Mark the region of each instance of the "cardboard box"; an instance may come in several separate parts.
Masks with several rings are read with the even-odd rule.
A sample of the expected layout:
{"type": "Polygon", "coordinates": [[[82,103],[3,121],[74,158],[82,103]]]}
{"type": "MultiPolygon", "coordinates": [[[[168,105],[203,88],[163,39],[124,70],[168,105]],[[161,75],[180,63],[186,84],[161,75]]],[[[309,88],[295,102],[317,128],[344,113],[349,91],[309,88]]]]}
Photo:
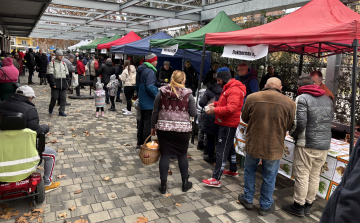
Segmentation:
{"type": "Polygon", "coordinates": [[[285,139],[284,146],[284,150],[283,159],[285,159],[292,162],[293,161],[295,146],[295,144],[286,140],[285,139]]]}
{"type": "Polygon", "coordinates": [[[322,168],[321,169],[321,176],[322,176],[330,180],[334,179],[333,178],[334,172],[337,164],[337,160],[335,158],[328,156],[327,156],[326,160],[322,168]]]}
{"type": "Polygon", "coordinates": [[[333,181],[338,184],[341,182],[343,174],[344,174],[346,166],[347,166],[347,164],[341,161],[337,160],[337,161],[334,173],[332,180],[333,181]]]}

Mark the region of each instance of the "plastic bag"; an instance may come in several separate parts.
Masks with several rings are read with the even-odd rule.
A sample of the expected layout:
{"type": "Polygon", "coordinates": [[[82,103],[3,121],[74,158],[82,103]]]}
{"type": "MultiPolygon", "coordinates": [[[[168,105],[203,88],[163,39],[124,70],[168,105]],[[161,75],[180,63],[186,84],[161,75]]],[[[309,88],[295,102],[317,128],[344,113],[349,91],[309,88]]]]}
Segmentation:
{"type": "Polygon", "coordinates": [[[158,144],[154,141],[152,141],[146,144],[147,149],[148,148],[153,149],[157,149],[158,148],[158,144]]]}
{"type": "Polygon", "coordinates": [[[77,75],[74,73],[73,72],[71,83],[71,87],[74,88],[75,88],[79,85],[78,80],[78,75],[77,75]]]}

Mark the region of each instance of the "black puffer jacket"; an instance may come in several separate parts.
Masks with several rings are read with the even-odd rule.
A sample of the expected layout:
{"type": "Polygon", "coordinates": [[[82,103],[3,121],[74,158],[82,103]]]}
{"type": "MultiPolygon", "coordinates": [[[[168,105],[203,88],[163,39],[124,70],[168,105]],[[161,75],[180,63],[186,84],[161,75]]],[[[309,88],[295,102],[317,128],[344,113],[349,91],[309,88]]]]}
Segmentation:
{"type": "MultiPolygon", "coordinates": [[[[209,82],[207,86],[207,89],[199,102],[199,105],[204,108],[204,107],[210,103],[212,103],[219,100],[220,95],[223,89],[221,86],[216,83],[216,80],[212,80],[214,81],[209,82]]],[[[202,116],[202,120],[204,121],[204,132],[207,134],[217,135],[219,130],[219,125],[215,124],[215,114],[213,115],[206,115],[206,114],[202,116]]]]}
{"type": "Polygon", "coordinates": [[[39,125],[39,117],[37,111],[34,104],[31,102],[25,97],[17,94],[13,94],[7,101],[1,102],[0,103],[0,114],[6,113],[9,112],[18,112],[23,113],[26,117],[26,128],[28,128],[32,130],[37,132],[37,134],[43,133],[45,134],[49,132],[49,127],[46,125],[39,125]]]}
{"type": "Polygon", "coordinates": [[[198,78],[196,70],[192,67],[188,68],[185,67],[184,71],[186,75],[186,79],[185,86],[186,88],[190,88],[193,92],[193,96],[194,95],[198,87],[198,78]]]}
{"type": "Polygon", "coordinates": [[[101,82],[105,84],[109,83],[111,74],[112,75],[115,74],[115,68],[112,63],[113,62],[108,61],[101,65],[101,66],[98,72],[97,76],[100,76],[101,74],[101,82]]]}
{"type": "Polygon", "coordinates": [[[306,85],[298,89],[298,96],[295,101],[296,105],[296,113],[294,123],[292,129],[290,130],[290,134],[296,141],[296,146],[302,147],[321,150],[326,150],[330,149],[331,135],[331,123],[334,117],[333,106],[333,102],[329,97],[325,95],[325,91],[320,88],[320,86],[314,85],[306,85]]]}
{"type": "Polygon", "coordinates": [[[173,68],[170,66],[168,70],[167,70],[163,67],[160,68],[159,76],[158,80],[159,78],[159,82],[164,83],[170,83],[171,77],[173,73],[173,68]],[[168,82],[165,82],[165,79],[168,79],[168,82]]]}
{"type": "Polygon", "coordinates": [[[47,74],[48,59],[47,58],[46,54],[39,57],[39,62],[37,66],[39,66],[39,68],[40,68],[38,77],[41,78],[47,78],[46,74],[47,74]]]}

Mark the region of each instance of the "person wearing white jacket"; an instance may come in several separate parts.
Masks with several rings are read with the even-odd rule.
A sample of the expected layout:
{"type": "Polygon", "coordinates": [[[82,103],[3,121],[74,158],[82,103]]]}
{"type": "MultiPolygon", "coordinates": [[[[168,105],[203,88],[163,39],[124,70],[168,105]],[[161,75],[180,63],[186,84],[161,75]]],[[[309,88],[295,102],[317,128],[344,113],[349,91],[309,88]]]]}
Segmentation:
{"type": "Polygon", "coordinates": [[[124,88],[124,92],[127,103],[127,108],[124,108],[123,111],[124,112],[123,115],[132,115],[131,109],[132,103],[132,98],[135,91],[136,79],[136,70],[135,66],[131,65],[131,64],[130,60],[125,60],[124,65],[124,69],[120,77],[120,78],[123,83],[124,88]]]}

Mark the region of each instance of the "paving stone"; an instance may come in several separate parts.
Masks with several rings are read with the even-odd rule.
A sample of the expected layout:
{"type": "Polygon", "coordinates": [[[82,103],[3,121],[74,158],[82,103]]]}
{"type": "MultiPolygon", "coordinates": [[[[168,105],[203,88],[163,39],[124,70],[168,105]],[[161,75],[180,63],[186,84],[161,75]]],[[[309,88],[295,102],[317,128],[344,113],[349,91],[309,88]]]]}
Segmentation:
{"type": "Polygon", "coordinates": [[[107,220],[111,219],[111,218],[108,212],[106,211],[101,211],[103,212],[92,213],[94,214],[89,214],[88,217],[91,223],[101,222],[107,220]]]}
{"type": "Polygon", "coordinates": [[[194,212],[190,211],[190,212],[183,213],[176,216],[181,220],[181,222],[185,223],[188,222],[195,222],[199,220],[200,219],[194,212]]]}
{"type": "Polygon", "coordinates": [[[135,214],[123,217],[123,219],[125,222],[126,223],[133,223],[137,221],[138,219],[138,217],[145,217],[140,213],[136,214],[135,214]]]}
{"type": "Polygon", "coordinates": [[[123,198],[123,199],[126,205],[130,205],[134,204],[141,203],[143,202],[142,198],[139,196],[131,196],[133,197],[129,197],[123,198]]]}

